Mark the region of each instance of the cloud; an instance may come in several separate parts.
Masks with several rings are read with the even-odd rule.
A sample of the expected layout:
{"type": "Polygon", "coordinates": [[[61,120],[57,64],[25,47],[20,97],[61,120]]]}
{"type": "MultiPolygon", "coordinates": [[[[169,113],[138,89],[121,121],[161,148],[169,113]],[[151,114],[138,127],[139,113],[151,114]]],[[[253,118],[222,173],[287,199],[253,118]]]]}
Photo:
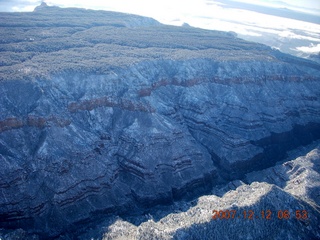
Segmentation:
{"type": "Polygon", "coordinates": [[[295,34],[295,33],[288,30],[286,30],[279,33],[279,35],[280,37],[294,39],[300,39],[312,41],[316,42],[320,42],[320,39],[318,38],[313,37],[309,36],[308,35],[307,37],[305,32],[304,35],[295,34]]]}
{"type": "Polygon", "coordinates": [[[40,5],[42,1],[40,0],[14,0],[8,1],[4,0],[0,0],[0,11],[13,12],[18,12],[33,11],[36,6],[40,5]]]}
{"type": "Polygon", "coordinates": [[[318,15],[320,14],[320,7],[319,0],[302,0],[304,1],[298,0],[258,0],[260,1],[254,0],[231,0],[233,1],[247,3],[255,5],[267,6],[271,7],[280,8],[285,8],[297,11],[302,12],[312,13],[318,15]]]}
{"type": "Polygon", "coordinates": [[[313,54],[320,53],[320,44],[315,45],[313,44],[309,45],[311,46],[307,46],[297,47],[296,50],[302,52],[310,54],[313,54]]]}
{"type": "MultiPolygon", "coordinates": [[[[98,0],[44,0],[49,6],[70,7],[77,7],[90,9],[115,11],[136,14],[153,18],[165,24],[180,25],[187,23],[192,26],[211,30],[232,31],[237,33],[242,37],[246,39],[260,42],[275,47],[282,47],[289,43],[288,49],[299,51],[313,51],[315,46],[309,46],[310,43],[316,44],[320,42],[320,25],[313,23],[272,15],[272,8],[269,7],[263,14],[254,10],[258,8],[244,8],[245,4],[233,4],[237,1],[270,6],[295,7],[301,6],[310,7],[317,5],[318,0],[306,0],[304,1],[292,0],[208,0],[109,0],[104,1],[98,0]],[[294,44],[292,40],[296,40],[294,44]]],[[[31,11],[43,1],[40,0],[16,0],[8,1],[0,0],[0,9],[6,11],[31,11]]]]}

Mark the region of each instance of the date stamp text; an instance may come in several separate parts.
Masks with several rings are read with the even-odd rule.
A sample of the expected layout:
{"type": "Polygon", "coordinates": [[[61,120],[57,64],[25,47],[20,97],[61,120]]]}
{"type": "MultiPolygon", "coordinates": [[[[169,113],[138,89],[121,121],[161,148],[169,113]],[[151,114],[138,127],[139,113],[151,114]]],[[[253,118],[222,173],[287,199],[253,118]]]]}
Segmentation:
{"type": "Polygon", "coordinates": [[[287,220],[291,219],[304,220],[308,219],[308,212],[305,210],[295,210],[293,211],[285,210],[272,211],[267,209],[256,212],[258,211],[250,210],[243,210],[239,211],[235,210],[213,210],[212,213],[212,218],[213,220],[224,219],[234,219],[253,220],[257,219],[270,220],[274,219],[287,220]]]}

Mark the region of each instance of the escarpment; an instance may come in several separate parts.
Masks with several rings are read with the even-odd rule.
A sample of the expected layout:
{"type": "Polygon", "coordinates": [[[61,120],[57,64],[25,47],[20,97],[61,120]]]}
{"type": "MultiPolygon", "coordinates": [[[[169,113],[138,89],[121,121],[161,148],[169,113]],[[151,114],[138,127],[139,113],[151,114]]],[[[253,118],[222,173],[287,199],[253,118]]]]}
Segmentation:
{"type": "Polygon", "coordinates": [[[0,187],[0,228],[22,228],[45,237],[54,237],[102,214],[117,213],[129,213],[142,208],[204,193],[213,186],[244,177],[249,172],[270,167],[286,156],[287,151],[309,143],[320,138],[320,65],[277,52],[263,45],[247,42],[227,33],[180,27],[165,26],[151,19],[130,15],[107,12],[49,7],[44,7],[32,13],[0,13],[0,32],[7,33],[1,43],[2,64],[0,68],[0,187]],[[77,18],[77,14],[83,16],[83,22],[77,18]]]}

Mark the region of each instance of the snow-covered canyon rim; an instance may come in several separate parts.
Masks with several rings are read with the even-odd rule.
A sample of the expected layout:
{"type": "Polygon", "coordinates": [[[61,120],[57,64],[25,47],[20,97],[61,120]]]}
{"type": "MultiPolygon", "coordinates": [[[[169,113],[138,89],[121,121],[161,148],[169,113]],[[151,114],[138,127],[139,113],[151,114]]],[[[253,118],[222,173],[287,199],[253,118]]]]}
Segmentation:
{"type": "MultiPolygon", "coordinates": [[[[230,33],[204,30],[188,27],[165,26],[152,19],[134,15],[78,9],[62,9],[42,5],[31,13],[0,13],[0,28],[3,38],[0,46],[2,61],[0,68],[0,159],[2,166],[0,170],[0,227],[6,230],[23,228],[26,232],[45,238],[68,234],[74,237],[106,216],[141,212],[160,204],[171,204],[179,199],[192,198],[210,192],[217,187],[239,179],[245,180],[247,174],[274,166],[276,162],[286,158],[288,151],[311,143],[320,138],[320,67],[317,63],[282,53],[264,45],[242,40],[230,33]]],[[[278,194],[278,188],[267,186],[273,194],[278,194]]],[[[281,199],[291,198],[290,192],[283,195],[280,190],[281,199]]],[[[315,208],[309,207],[316,219],[319,214],[315,208]]],[[[302,236],[316,236],[317,231],[312,224],[313,235],[302,236]]]]}

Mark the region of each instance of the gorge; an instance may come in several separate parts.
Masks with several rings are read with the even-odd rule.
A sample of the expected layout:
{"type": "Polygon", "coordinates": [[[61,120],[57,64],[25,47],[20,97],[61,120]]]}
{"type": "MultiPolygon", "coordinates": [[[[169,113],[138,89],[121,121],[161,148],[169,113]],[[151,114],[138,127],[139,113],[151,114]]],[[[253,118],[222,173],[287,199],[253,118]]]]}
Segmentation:
{"type": "MultiPolygon", "coordinates": [[[[149,18],[120,13],[69,8],[50,7],[43,4],[30,13],[0,13],[1,50],[0,84],[0,233],[10,239],[10,231],[23,229],[22,239],[37,237],[41,239],[79,236],[108,216],[123,216],[141,212],[154,207],[168,205],[210,194],[208,198],[198,200],[198,204],[207,210],[206,217],[224,200],[231,208],[233,199],[237,207],[250,197],[263,199],[254,207],[258,209],[272,203],[274,211],[282,210],[290,204],[295,211],[301,206],[309,212],[310,222],[292,220],[281,225],[274,221],[272,226],[279,225],[291,236],[301,235],[301,239],[320,238],[319,153],[320,124],[320,64],[285,54],[264,45],[245,41],[236,37],[232,33],[204,30],[185,26],[181,27],[167,26],[149,18]],[[309,192],[303,193],[289,187],[299,168],[307,173],[299,180],[309,192]],[[278,162],[290,157],[290,151],[306,146],[309,151],[288,160],[298,159],[289,166],[278,162]],[[277,180],[279,171],[286,176],[283,180],[266,181],[262,176],[271,176],[277,180]],[[314,179],[307,184],[302,179],[314,179]],[[294,170],[286,175],[291,165],[294,170]],[[274,203],[277,195],[280,205],[274,203]],[[306,229],[297,233],[297,228],[306,229]],[[235,191],[239,198],[232,196],[235,191]]],[[[153,233],[161,239],[188,239],[193,236],[190,229],[215,229],[201,222],[170,233],[153,233]]],[[[116,224],[104,238],[121,240],[116,224]]],[[[159,229],[159,223],[146,222],[144,233],[151,234],[148,229],[159,229]]],[[[259,228],[277,231],[272,227],[256,223],[259,228]]],[[[121,222],[116,223],[134,231],[135,227],[121,222]]],[[[141,234],[139,239],[152,239],[151,235],[145,236],[141,234]]],[[[244,222],[239,222],[239,232],[244,229],[244,222]]],[[[192,205],[182,211],[193,211],[192,205]]],[[[82,239],[90,239],[86,234],[82,239]]]]}

